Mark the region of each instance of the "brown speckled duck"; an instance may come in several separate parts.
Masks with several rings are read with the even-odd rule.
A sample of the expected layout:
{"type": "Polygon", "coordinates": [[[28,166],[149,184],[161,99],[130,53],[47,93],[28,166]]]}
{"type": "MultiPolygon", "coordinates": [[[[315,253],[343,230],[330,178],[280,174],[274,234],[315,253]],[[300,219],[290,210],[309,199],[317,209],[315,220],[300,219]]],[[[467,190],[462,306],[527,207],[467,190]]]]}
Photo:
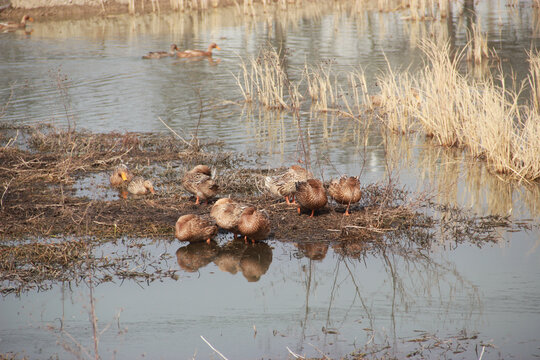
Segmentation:
{"type": "Polygon", "coordinates": [[[127,187],[127,189],[131,194],[138,195],[143,195],[149,193],[150,193],[154,194],[155,192],[152,182],[150,180],[146,180],[141,177],[134,177],[129,183],[127,187]]]}
{"type": "Polygon", "coordinates": [[[297,165],[292,165],[288,170],[288,171],[282,174],[274,176],[269,176],[265,178],[265,186],[273,195],[285,197],[287,204],[290,204],[289,197],[293,197],[293,204],[294,202],[294,194],[296,190],[296,182],[301,182],[306,180],[312,177],[311,173],[305,169],[297,165]]]}
{"type": "Polygon", "coordinates": [[[235,239],[238,232],[238,225],[241,216],[245,207],[244,206],[229,198],[221,198],[212,206],[211,210],[210,215],[216,222],[219,227],[228,231],[233,232],[235,239]]]}
{"type": "Polygon", "coordinates": [[[270,222],[268,217],[265,212],[257,210],[251,206],[244,209],[238,223],[238,229],[239,233],[243,236],[246,242],[249,237],[253,242],[266,239],[270,232],[270,222]]]}
{"type": "Polygon", "coordinates": [[[143,59],[159,59],[165,57],[175,56],[176,52],[179,50],[176,44],[172,44],[170,45],[170,49],[167,53],[167,51],[162,51],[150,52],[146,55],[142,56],[143,59]]]}
{"type": "Polygon", "coordinates": [[[196,196],[196,204],[200,204],[198,203],[204,201],[208,204],[208,199],[214,197],[217,193],[218,189],[218,185],[214,181],[211,176],[211,171],[209,167],[205,165],[197,165],[191,170],[187,172],[184,176],[182,180],[182,184],[186,191],[190,192],[196,196]]]}
{"type": "Polygon", "coordinates": [[[217,226],[209,221],[197,215],[191,214],[180,216],[175,225],[175,235],[177,239],[181,241],[196,242],[206,241],[206,242],[210,243],[212,238],[217,234],[218,230],[217,226]]]}
{"type": "Polygon", "coordinates": [[[298,213],[301,214],[301,207],[312,211],[310,217],[313,217],[315,211],[324,207],[327,203],[327,198],[326,191],[321,181],[316,179],[309,179],[306,181],[296,183],[296,198],[298,202],[298,213]]]}
{"type": "Polygon", "coordinates": [[[328,188],[328,192],[333,199],[340,204],[347,205],[344,215],[347,216],[349,215],[349,208],[351,204],[354,204],[360,201],[362,193],[360,189],[360,183],[357,177],[351,177],[343,176],[339,179],[332,180],[328,188]]]}
{"type": "Polygon", "coordinates": [[[109,179],[110,181],[111,186],[116,187],[120,187],[128,183],[133,179],[133,175],[128,169],[125,165],[121,164],[115,168],[109,179]]]}
{"type": "Polygon", "coordinates": [[[27,21],[33,22],[34,20],[33,18],[28,15],[24,15],[19,23],[15,22],[4,22],[0,23],[0,30],[5,31],[15,30],[20,29],[25,29],[27,21]]]}
{"type": "Polygon", "coordinates": [[[180,58],[202,57],[211,57],[213,49],[221,50],[219,46],[215,43],[211,43],[208,48],[207,51],[199,50],[190,50],[180,51],[176,52],[176,56],[180,58]]]}

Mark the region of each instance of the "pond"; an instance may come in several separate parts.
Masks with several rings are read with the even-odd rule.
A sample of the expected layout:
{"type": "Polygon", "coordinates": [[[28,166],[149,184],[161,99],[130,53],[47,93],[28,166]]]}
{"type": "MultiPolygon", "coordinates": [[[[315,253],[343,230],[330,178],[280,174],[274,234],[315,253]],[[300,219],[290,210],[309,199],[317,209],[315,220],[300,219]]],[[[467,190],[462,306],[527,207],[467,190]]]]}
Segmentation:
{"type": "MultiPolygon", "coordinates": [[[[22,124],[52,123],[60,127],[86,128],[93,132],[148,132],[170,134],[169,127],[188,140],[195,133],[203,140],[221,140],[226,149],[245,154],[261,167],[288,166],[303,158],[300,147],[307,147],[315,174],[326,179],[342,174],[359,175],[363,184],[382,182],[389,178],[413,192],[432,194],[438,203],[456,205],[475,214],[507,216],[528,226],[498,229],[498,241],[481,246],[435,234],[438,241],[424,256],[411,258],[396,251],[380,252],[344,251],[339,246],[275,241],[253,245],[235,244],[221,234],[210,248],[211,256],[190,267],[180,259],[190,249],[183,243],[145,239],[123,239],[95,250],[101,256],[132,258],[124,266],[131,271],[148,267],[176,274],[150,283],[116,278],[91,289],[85,284],[52,284],[49,290],[4,295],[0,307],[0,353],[14,352],[31,358],[88,357],[76,346],[93,349],[89,294],[92,289],[100,331],[99,349],[102,358],[221,358],[203,339],[230,359],[314,357],[340,358],[359,351],[369,356],[478,358],[483,356],[525,358],[540,357],[540,233],[539,229],[540,187],[515,184],[490,174],[483,163],[457,150],[438,148],[422,137],[407,138],[384,133],[376,126],[368,128],[360,121],[302,109],[299,121],[290,113],[245,106],[236,78],[244,62],[269,45],[285,53],[284,65],[292,80],[300,78],[304,65],[323,64],[338,74],[364,68],[369,93],[377,94],[377,76],[388,67],[414,70],[422,63],[421,40],[440,36],[458,49],[465,45],[470,12],[462,10],[463,3],[452,3],[450,16],[444,21],[409,22],[404,19],[406,12],[379,12],[375,9],[354,7],[352,1],[290,7],[286,13],[276,8],[248,17],[235,7],[202,12],[120,16],[32,23],[32,34],[17,32],[0,34],[0,104],[8,104],[0,122],[22,124]],[[178,59],[142,60],[147,51],[166,50],[174,42],[181,48],[204,49],[213,41],[219,45],[212,59],[197,61],[178,59]]],[[[519,82],[529,73],[525,50],[538,45],[538,15],[527,1],[512,8],[496,0],[477,3],[475,11],[505,69],[512,69],[519,82]]],[[[107,181],[98,175],[82,182],[107,181]]]]}

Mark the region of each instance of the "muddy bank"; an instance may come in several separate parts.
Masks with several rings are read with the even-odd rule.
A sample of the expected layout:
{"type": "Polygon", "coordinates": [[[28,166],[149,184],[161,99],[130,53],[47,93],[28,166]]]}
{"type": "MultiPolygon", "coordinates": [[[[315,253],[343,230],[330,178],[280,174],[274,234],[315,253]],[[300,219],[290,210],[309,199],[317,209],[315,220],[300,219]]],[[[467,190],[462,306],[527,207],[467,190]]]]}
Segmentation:
{"type": "MultiPolygon", "coordinates": [[[[472,243],[478,246],[499,240],[499,229],[528,228],[529,224],[513,224],[505,217],[478,217],[460,210],[433,204],[425,194],[412,194],[395,186],[392,181],[362,185],[362,200],[350,208],[351,216],[344,216],[345,207],[331,201],[312,218],[306,213],[297,214],[297,207],[267,193],[264,186],[264,177],[285,171],[283,169],[257,167],[257,154],[247,156],[224,151],[219,142],[202,144],[196,139],[186,140],[167,135],[146,133],[115,133],[95,134],[83,131],[60,130],[49,126],[13,128],[5,125],[0,130],[0,259],[2,293],[15,292],[56,281],[77,281],[92,273],[101,281],[127,277],[142,281],[175,276],[175,272],[156,266],[146,272],[126,273],[125,258],[121,255],[112,258],[94,256],[95,249],[121,242],[142,250],[149,242],[160,241],[185,246],[174,238],[174,225],[179,217],[186,214],[196,214],[208,218],[214,199],[207,204],[195,205],[195,199],[180,184],[185,172],[197,164],[206,164],[215,169],[215,178],[220,188],[218,197],[231,197],[268,213],[271,225],[269,240],[294,243],[302,255],[316,260],[324,257],[330,245],[339,256],[355,258],[391,252],[413,259],[430,251],[432,244],[443,242],[449,244],[472,243]],[[137,196],[110,187],[109,176],[119,163],[125,163],[134,174],[152,180],[156,194],[137,196]]],[[[213,249],[226,253],[233,235],[221,229],[213,249]]],[[[153,262],[167,261],[161,258],[152,258],[153,262]]]]}

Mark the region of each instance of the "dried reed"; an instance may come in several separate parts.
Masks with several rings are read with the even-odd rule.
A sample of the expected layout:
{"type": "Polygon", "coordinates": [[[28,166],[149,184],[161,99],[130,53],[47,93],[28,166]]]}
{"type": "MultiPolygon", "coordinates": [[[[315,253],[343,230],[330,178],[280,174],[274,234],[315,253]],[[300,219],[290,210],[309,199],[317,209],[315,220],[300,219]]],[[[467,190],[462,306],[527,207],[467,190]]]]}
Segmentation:
{"type": "Polygon", "coordinates": [[[448,44],[441,45],[426,41],[421,47],[430,63],[417,74],[413,81],[408,74],[395,74],[390,70],[387,75],[379,79],[382,90],[382,106],[388,126],[393,130],[405,132],[410,128],[401,124],[418,123],[427,136],[433,137],[439,145],[466,147],[473,156],[485,158],[492,171],[513,176],[522,179],[534,180],[540,178],[540,126],[539,115],[533,108],[518,105],[521,89],[508,88],[502,75],[497,86],[494,81],[476,81],[458,73],[458,65],[462,57],[462,52],[451,57],[448,44]]]}

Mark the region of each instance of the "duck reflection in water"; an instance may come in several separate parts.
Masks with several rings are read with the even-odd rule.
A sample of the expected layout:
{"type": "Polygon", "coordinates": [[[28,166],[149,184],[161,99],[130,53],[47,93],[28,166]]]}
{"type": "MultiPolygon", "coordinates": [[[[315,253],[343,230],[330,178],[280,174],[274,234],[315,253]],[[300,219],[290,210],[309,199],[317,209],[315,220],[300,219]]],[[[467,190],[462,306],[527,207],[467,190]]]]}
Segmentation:
{"type": "Polygon", "coordinates": [[[204,242],[196,242],[180,248],[176,251],[176,255],[178,264],[182,269],[188,272],[195,272],[202,267],[207,265],[215,259],[219,252],[219,247],[215,241],[211,241],[210,243],[204,242]]]}
{"type": "Polygon", "coordinates": [[[326,256],[329,245],[325,243],[311,243],[306,242],[302,243],[297,243],[295,244],[298,249],[302,255],[312,260],[318,261],[323,260],[326,256]]]}
{"type": "Polygon", "coordinates": [[[255,243],[247,246],[240,260],[240,268],[245,278],[250,282],[256,282],[266,273],[269,268],[272,261],[272,250],[270,246],[265,243],[255,243]]]}
{"type": "Polygon", "coordinates": [[[214,262],[218,267],[221,271],[228,272],[234,275],[241,270],[240,263],[242,256],[244,252],[248,246],[244,241],[238,240],[234,240],[226,244],[219,249],[219,253],[214,260],[214,262]]]}

